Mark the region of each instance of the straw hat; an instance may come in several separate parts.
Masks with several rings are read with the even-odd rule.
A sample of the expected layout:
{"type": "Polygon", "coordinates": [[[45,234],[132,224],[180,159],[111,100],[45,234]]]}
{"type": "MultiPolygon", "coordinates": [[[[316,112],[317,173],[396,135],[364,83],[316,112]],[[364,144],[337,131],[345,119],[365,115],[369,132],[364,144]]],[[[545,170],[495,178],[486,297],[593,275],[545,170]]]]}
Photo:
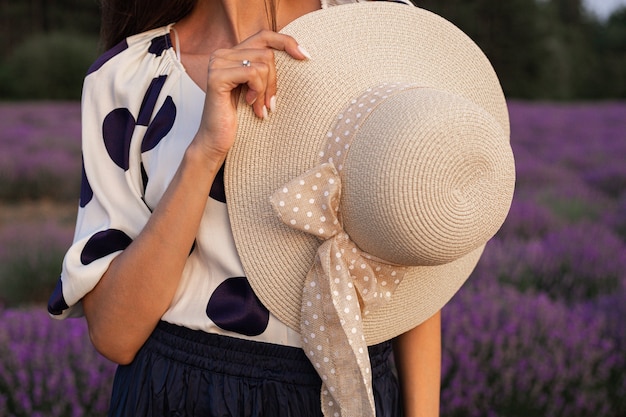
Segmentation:
{"type": "MultiPolygon", "coordinates": [[[[310,13],[292,22],[281,31],[294,37],[313,55],[311,61],[297,61],[280,52],[276,52],[278,109],[266,121],[258,119],[247,105],[239,105],[238,137],[228,156],[225,168],[226,197],[234,237],[248,280],[264,305],[283,322],[300,332],[305,282],[314,265],[320,248],[328,237],[309,233],[306,222],[311,212],[306,204],[319,205],[320,189],[308,183],[313,168],[340,180],[339,193],[330,196],[341,229],[333,235],[350,241],[364,257],[399,270],[404,276],[392,291],[385,291],[385,300],[362,317],[362,331],[368,345],[388,340],[416,326],[441,309],[468,278],[488,241],[501,226],[509,209],[515,181],[514,163],[509,141],[509,123],[505,99],[494,70],[480,49],[454,25],[431,12],[401,4],[374,2],[338,6],[310,13]],[[283,189],[304,186],[286,205],[295,216],[277,212],[283,189]],[[293,204],[302,199],[302,207],[293,204]]],[[[359,292],[357,302],[367,297],[359,292]]]]}
{"type": "Polygon", "coordinates": [[[375,416],[370,367],[366,346],[388,340],[420,324],[443,307],[471,274],[488,240],[497,232],[509,210],[515,181],[514,162],[509,142],[509,123],[505,99],[493,68],[478,47],[451,23],[428,11],[390,2],[363,2],[324,9],[298,18],[282,30],[307,48],[313,58],[304,62],[276,53],[278,110],[266,121],[259,120],[247,105],[238,106],[238,135],[225,164],[225,186],[232,231],[248,279],[259,299],[278,318],[300,333],[304,350],[322,379],[321,405],[324,416],[375,416]]]}

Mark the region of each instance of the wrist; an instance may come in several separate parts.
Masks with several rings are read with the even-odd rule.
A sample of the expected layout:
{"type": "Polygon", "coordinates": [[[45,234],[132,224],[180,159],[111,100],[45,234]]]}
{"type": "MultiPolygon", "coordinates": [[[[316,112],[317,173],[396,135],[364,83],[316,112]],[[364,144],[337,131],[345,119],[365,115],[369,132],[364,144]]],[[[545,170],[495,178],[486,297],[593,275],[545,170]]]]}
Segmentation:
{"type": "Polygon", "coordinates": [[[228,150],[223,150],[200,143],[194,139],[185,151],[184,158],[187,162],[196,166],[211,170],[211,168],[215,166],[219,169],[223,163],[226,157],[228,150]]]}
{"type": "Polygon", "coordinates": [[[181,166],[185,172],[193,171],[193,177],[197,180],[206,181],[210,184],[221,167],[226,157],[227,152],[221,152],[217,150],[210,149],[204,146],[192,142],[185,151],[181,166]]]}

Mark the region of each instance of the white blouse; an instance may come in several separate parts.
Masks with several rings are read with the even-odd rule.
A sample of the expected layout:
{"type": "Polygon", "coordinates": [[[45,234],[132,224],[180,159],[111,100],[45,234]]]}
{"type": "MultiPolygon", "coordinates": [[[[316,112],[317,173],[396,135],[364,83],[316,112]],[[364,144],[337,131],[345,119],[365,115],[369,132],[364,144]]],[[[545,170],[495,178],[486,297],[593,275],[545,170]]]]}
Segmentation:
{"type": "MultiPolygon", "coordinates": [[[[90,68],[84,82],[82,101],[82,139],[83,171],[81,191],[74,241],[64,259],[61,276],[49,301],[48,310],[56,318],[76,317],[83,315],[81,299],[94,288],[113,260],[138,236],[167,188],[200,124],[205,94],[188,75],[180,62],[172,45],[169,25],[127,38],[100,57],[90,68]]],[[[213,183],[193,247],[189,248],[189,255],[176,293],[162,320],[192,329],[247,339],[301,347],[299,334],[275,318],[261,303],[248,283],[235,247],[228,216],[221,170],[213,183]]],[[[322,7],[355,1],[351,0],[322,0],[322,7]]]]}

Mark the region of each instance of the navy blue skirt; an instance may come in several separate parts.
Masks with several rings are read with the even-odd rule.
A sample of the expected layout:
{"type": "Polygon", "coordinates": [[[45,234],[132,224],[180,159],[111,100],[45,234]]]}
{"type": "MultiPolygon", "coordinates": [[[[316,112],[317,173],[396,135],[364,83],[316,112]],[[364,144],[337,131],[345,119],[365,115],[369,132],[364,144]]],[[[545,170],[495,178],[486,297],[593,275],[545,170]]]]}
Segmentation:
{"type": "MultiPolygon", "coordinates": [[[[130,365],[119,366],[115,376],[109,417],[186,416],[221,417],[321,417],[320,400],[321,380],[302,350],[292,347],[251,341],[196,331],[161,321],[130,365]]],[[[391,359],[391,341],[369,347],[373,376],[373,385],[377,417],[402,417],[401,398],[391,359]]]]}

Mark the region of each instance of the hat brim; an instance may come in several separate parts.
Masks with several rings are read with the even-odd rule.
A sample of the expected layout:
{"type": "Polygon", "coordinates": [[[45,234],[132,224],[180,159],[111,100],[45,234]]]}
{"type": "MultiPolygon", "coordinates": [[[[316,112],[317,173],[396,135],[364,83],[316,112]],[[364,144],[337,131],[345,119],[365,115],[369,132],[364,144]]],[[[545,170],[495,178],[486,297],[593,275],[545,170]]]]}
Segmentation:
{"type": "MultiPolygon", "coordinates": [[[[302,287],[321,240],[283,225],[273,210],[268,199],[275,190],[320,163],[318,155],[337,116],[351,100],[367,89],[385,82],[405,82],[453,93],[480,106],[497,120],[508,138],[509,126],[507,107],[498,79],[489,61],[474,42],[450,22],[426,10],[388,2],[369,2],[338,6],[314,12],[295,20],[281,31],[292,36],[310,52],[313,58],[307,61],[297,61],[280,52],[276,52],[278,109],[265,121],[258,119],[246,104],[238,106],[238,136],[227,158],[225,169],[226,197],[235,243],[248,279],[257,296],[275,316],[294,330],[299,331],[302,287]]],[[[412,267],[387,305],[364,318],[364,330],[367,343],[371,345],[394,337],[425,321],[445,305],[471,274],[485,245],[446,265],[412,267]]]]}

